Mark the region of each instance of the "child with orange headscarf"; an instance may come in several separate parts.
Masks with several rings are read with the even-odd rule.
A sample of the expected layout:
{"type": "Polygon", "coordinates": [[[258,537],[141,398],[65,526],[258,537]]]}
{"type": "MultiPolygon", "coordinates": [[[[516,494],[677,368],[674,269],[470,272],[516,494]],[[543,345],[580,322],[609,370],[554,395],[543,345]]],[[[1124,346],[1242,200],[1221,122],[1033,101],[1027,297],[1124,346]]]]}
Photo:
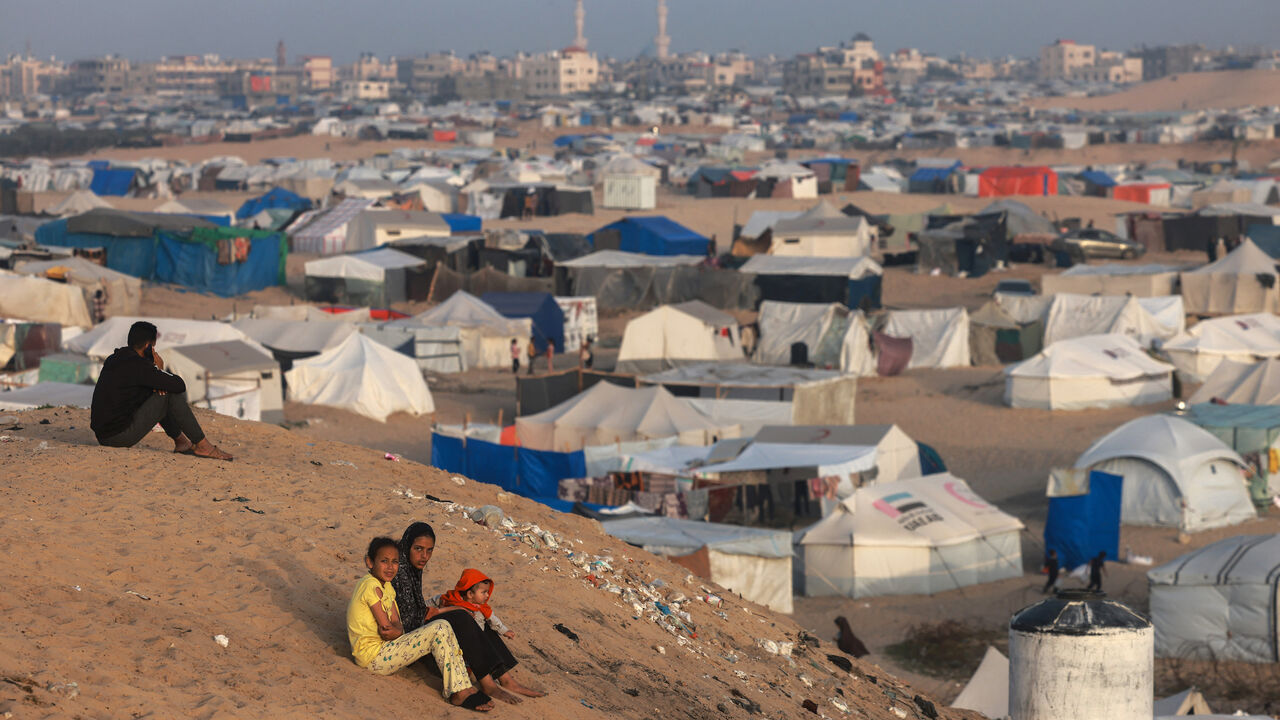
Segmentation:
{"type": "Polygon", "coordinates": [[[440,607],[458,607],[469,610],[482,629],[491,629],[509,639],[514,638],[515,633],[495,615],[489,603],[494,591],[494,582],[477,569],[465,569],[454,589],[433,599],[435,604],[440,607]]]}

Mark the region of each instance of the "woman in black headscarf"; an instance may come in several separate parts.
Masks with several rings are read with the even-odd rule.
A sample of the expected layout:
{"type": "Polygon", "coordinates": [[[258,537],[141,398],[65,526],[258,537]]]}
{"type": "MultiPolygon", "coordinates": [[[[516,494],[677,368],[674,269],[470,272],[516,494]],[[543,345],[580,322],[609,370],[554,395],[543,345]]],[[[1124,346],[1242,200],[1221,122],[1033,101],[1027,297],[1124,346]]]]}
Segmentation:
{"type": "MultiPolygon", "coordinates": [[[[530,697],[543,697],[545,693],[526,687],[517,681],[511,671],[517,663],[498,633],[490,629],[482,629],[469,613],[461,608],[438,609],[427,602],[422,589],[423,573],[435,548],[436,538],[430,525],[416,521],[408,527],[399,542],[400,568],[392,582],[402,623],[406,633],[434,619],[446,620],[453,629],[468,666],[475,673],[484,692],[494,698],[511,703],[521,702],[513,693],[530,697]]],[[[428,658],[429,665],[434,661],[428,658]]]]}

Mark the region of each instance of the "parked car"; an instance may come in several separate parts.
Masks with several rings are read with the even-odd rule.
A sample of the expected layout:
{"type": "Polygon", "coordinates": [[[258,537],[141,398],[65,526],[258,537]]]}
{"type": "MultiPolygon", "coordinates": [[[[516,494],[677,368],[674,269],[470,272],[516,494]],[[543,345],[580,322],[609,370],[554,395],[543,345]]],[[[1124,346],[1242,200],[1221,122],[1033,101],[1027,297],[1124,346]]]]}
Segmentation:
{"type": "Polygon", "coordinates": [[[1020,279],[1008,279],[999,281],[993,292],[995,294],[1034,296],[1036,292],[1033,286],[1029,281],[1020,279]]]}
{"type": "Polygon", "coordinates": [[[1141,256],[1146,250],[1144,245],[1118,236],[1108,231],[1094,228],[1081,228],[1064,233],[1050,243],[1050,249],[1056,252],[1067,252],[1074,259],[1110,258],[1129,259],[1141,256]]]}

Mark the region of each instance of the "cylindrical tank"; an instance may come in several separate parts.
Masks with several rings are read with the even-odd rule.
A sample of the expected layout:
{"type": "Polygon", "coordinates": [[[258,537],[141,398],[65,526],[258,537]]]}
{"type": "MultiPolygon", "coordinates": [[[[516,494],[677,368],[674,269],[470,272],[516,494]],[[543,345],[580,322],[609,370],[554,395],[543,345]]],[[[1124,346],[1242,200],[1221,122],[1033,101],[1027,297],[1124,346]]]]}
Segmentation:
{"type": "Polygon", "coordinates": [[[1152,622],[1121,603],[1106,599],[1105,593],[1081,590],[1061,590],[1051,597],[1015,613],[1009,625],[1009,661],[1010,665],[1009,708],[1011,720],[1150,720],[1153,716],[1153,658],[1154,636],[1152,622]]]}

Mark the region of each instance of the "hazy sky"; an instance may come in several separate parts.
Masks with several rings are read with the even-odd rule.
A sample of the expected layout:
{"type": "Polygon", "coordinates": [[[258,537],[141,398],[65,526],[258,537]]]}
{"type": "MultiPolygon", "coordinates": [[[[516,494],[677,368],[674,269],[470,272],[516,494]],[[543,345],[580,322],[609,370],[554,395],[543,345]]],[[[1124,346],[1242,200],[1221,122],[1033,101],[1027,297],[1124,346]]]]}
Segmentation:
{"type": "MultiPolygon", "coordinates": [[[[0,55],[21,51],[29,37],[35,55],[74,59],[113,52],[136,60],[155,59],[167,54],[215,52],[227,57],[274,57],[276,42],[283,37],[291,60],[300,54],[330,54],[339,62],[349,62],[361,51],[403,56],[450,49],[461,55],[484,49],[500,54],[561,48],[573,39],[573,0],[114,0],[0,0],[0,55]]],[[[770,52],[788,55],[844,40],[860,31],[869,34],[883,52],[909,46],[949,56],[961,52],[974,56],[1033,55],[1038,47],[1061,37],[1121,50],[1136,46],[1197,41],[1210,46],[1273,44],[1280,25],[1280,0],[899,0],[893,3],[827,0],[667,0],[673,51],[740,49],[757,55],[770,52]]],[[[655,0],[586,0],[586,31],[591,51],[620,58],[633,57],[648,48],[656,31],[655,0]]]]}

